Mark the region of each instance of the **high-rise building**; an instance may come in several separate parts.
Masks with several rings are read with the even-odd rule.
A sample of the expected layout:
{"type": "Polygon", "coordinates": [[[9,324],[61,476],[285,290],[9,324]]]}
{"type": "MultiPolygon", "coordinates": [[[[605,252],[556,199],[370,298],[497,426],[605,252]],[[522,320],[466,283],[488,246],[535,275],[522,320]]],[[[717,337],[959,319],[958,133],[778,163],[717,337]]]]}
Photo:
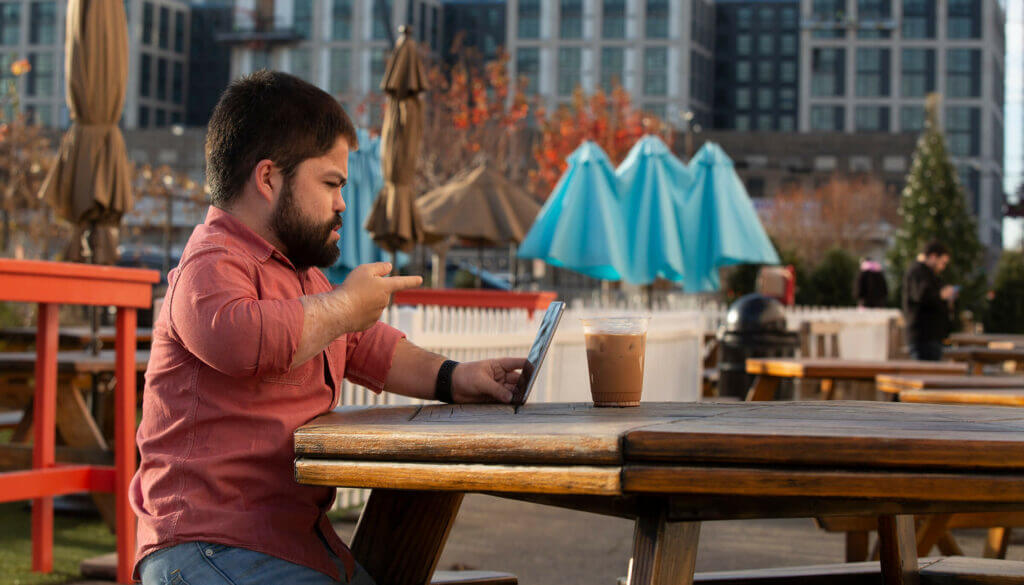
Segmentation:
{"type": "Polygon", "coordinates": [[[799,132],[918,132],[924,127],[926,95],[935,91],[942,96],[941,120],[950,152],[968,196],[968,208],[977,216],[980,240],[992,248],[1002,247],[1004,105],[1005,12],[999,0],[800,0],[803,17],[800,46],[799,132]]]}
{"type": "Polygon", "coordinates": [[[231,49],[229,45],[217,41],[217,33],[230,29],[233,23],[234,5],[233,0],[192,0],[190,20],[190,50],[187,70],[190,74],[186,103],[186,125],[191,127],[206,126],[218,99],[230,80],[231,49]]]}

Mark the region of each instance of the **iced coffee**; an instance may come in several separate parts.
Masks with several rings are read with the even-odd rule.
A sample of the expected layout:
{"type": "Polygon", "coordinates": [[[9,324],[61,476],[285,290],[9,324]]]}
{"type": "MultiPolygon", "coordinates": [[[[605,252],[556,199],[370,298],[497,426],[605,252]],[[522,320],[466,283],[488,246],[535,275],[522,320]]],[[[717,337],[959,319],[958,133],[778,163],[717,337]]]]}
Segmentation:
{"type": "Polygon", "coordinates": [[[591,393],[596,406],[636,406],[640,403],[643,381],[648,317],[596,317],[583,320],[591,393]]]}

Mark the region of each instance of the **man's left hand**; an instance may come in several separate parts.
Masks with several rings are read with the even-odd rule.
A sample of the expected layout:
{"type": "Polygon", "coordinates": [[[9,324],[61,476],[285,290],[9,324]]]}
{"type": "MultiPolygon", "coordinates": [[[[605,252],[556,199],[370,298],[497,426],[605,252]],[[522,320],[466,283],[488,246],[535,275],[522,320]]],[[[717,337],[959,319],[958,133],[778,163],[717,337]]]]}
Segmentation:
{"type": "Polygon", "coordinates": [[[452,397],[455,403],[480,403],[495,402],[508,403],[512,400],[513,391],[526,362],[526,358],[507,358],[500,358],[461,363],[455,368],[452,378],[452,397]]]}

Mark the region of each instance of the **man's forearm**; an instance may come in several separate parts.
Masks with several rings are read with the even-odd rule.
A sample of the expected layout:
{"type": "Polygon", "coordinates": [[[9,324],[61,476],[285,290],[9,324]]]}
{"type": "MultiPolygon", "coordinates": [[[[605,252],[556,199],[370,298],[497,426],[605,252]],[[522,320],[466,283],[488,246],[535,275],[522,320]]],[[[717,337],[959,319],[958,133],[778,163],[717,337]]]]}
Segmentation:
{"type": "Polygon", "coordinates": [[[347,317],[347,309],[342,296],[333,291],[305,296],[300,298],[304,312],[302,334],[292,364],[293,368],[304,363],[321,352],[333,341],[344,334],[352,332],[347,317]]]}
{"type": "Polygon", "coordinates": [[[397,345],[385,384],[384,390],[415,398],[430,400],[434,399],[436,378],[441,365],[445,361],[445,357],[428,351],[417,346],[407,340],[403,339],[397,345]]]}

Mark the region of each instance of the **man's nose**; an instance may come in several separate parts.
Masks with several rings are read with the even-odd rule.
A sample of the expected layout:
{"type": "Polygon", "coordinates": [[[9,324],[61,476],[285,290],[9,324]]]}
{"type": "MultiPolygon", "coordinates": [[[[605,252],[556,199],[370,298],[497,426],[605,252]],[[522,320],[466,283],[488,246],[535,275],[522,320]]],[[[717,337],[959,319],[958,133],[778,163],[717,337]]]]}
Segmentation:
{"type": "Polygon", "coordinates": [[[341,213],[345,211],[346,207],[346,204],[342,195],[342,189],[338,189],[338,190],[333,202],[333,211],[337,213],[341,213]]]}

